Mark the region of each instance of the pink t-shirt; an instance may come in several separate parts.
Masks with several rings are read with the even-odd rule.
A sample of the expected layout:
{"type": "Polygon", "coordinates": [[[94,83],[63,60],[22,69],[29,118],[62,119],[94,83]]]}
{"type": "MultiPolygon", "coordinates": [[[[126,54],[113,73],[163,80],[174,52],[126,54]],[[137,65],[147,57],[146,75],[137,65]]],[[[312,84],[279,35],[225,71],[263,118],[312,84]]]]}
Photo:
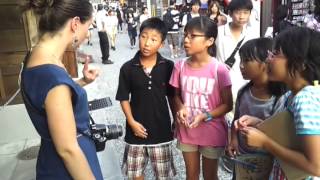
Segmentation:
{"type": "MultiPolygon", "coordinates": [[[[188,111],[188,119],[190,119],[194,116],[203,112],[212,110],[221,104],[220,90],[221,90],[228,86],[231,86],[231,82],[228,70],[225,65],[219,62],[213,57],[212,61],[202,68],[191,68],[185,60],[180,61],[175,64],[170,81],[170,84],[174,87],[180,89],[183,102],[188,111]]],[[[197,128],[190,129],[183,126],[178,126],[175,131],[176,137],[182,143],[206,146],[222,147],[226,145],[227,141],[227,125],[223,115],[222,117],[215,118],[211,121],[207,122],[201,122],[197,128]]]]}

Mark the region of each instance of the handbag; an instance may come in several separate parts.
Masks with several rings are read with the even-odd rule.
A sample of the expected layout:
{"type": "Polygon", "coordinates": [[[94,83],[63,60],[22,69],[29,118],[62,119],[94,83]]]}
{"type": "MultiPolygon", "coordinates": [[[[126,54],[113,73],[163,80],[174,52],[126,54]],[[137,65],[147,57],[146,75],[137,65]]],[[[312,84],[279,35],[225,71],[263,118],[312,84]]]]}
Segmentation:
{"type": "Polygon", "coordinates": [[[245,37],[241,40],[240,40],[236,46],[236,47],[231,54],[224,63],[231,69],[233,66],[236,60],[235,57],[234,57],[237,52],[240,48],[241,45],[245,38],[245,37]]]}

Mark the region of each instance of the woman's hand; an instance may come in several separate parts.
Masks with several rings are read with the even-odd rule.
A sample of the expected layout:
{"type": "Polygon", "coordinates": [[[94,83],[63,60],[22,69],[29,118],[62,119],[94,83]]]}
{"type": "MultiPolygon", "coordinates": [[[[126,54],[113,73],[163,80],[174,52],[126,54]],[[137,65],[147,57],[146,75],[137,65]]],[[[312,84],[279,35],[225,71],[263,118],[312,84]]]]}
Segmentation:
{"type": "Polygon", "coordinates": [[[88,56],[85,61],[85,63],[82,71],[83,75],[83,80],[86,84],[90,84],[92,82],[99,76],[100,72],[98,69],[89,69],[88,65],[89,63],[89,56],[88,56]]]}
{"type": "Polygon", "coordinates": [[[177,110],[176,117],[177,121],[179,125],[182,125],[188,127],[187,116],[188,116],[188,112],[186,108],[184,107],[182,107],[178,112],[177,110]]]}
{"type": "Polygon", "coordinates": [[[246,127],[251,126],[255,126],[263,121],[264,120],[259,119],[259,118],[247,115],[243,115],[245,116],[242,116],[237,120],[234,122],[234,126],[235,130],[240,130],[246,127]]]}
{"type": "Polygon", "coordinates": [[[266,143],[269,139],[270,138],[261,131],[253,127],[246,127],[242,129],[241,128],[240,132],[245,138],[247,145],[254,147],[260,148],[264,148],[264,147],[266,143]]]}
{"type": "Polygon", "coordinates": [[[187,126],[190,128],[194,128],[198,127],[200,123],[204,121],[207,117],[208,116],[204,113],[199,114],[197,115],[192,118],[192,122],[187,126]]]}
{"type": "Polygon", "coordinates": [[[145,138],[143,139],[147,138],[148,133],[147,132],[143,125],[136,121],[134,121],[130,124],[130,128],[131,127],[133,131],[135,136],[142,138],[145,138]]]}

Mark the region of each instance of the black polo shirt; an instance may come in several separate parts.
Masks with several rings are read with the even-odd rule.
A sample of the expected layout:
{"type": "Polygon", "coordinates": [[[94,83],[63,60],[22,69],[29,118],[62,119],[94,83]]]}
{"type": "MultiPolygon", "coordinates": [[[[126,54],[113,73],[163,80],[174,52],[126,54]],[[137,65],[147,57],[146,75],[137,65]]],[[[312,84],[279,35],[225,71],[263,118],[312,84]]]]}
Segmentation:
{"type": "Polygon", "coordinates": [[[172,140],[173,136],[171,128],[171,121],[166,96],[173,97],[174,89],[169,83],[170,77],[174,66],[173,62],[164,58],[158,53],[156,64],[153,68],[149,76],[144,71],[140,61],[140,54],[138,50],[134,58],[124,64],[120,69],[119,82],[116,99],[120,101],[130,100],[132,114],[135,120],[140,123],[146,128],[148,135],[146,139],[144,139],[134,136],[133,132],[130,126],[126,122],[126,130],[125,141],[130,144],[155,144],[167,142],[172,140]]]}

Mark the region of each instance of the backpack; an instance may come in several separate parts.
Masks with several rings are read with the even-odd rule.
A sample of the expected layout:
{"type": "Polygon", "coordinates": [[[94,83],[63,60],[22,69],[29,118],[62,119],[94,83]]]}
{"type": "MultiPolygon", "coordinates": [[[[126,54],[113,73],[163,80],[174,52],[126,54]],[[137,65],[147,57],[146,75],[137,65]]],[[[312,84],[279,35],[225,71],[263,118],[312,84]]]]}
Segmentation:
{"type": "Polygon", "coordinates": [[[172,17],[171,11],[169,8],[167,12],[166,13],[166,14],[163,15],[163,20],[165,24],[169,31],[170,30],[171,30],[175,24],[175,21],[173,19],[173,15],[172,17]]]}

